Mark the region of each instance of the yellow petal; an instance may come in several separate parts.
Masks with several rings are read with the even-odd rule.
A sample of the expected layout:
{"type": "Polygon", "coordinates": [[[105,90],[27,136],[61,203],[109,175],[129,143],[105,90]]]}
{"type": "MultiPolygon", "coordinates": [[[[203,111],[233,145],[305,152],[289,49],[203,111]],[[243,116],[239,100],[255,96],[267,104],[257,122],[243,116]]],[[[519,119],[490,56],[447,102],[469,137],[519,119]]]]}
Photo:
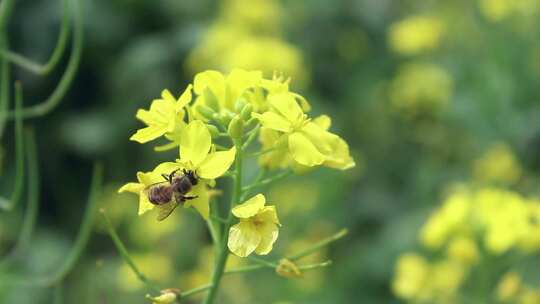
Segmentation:
{"type": "Polygon", "coordinates": [[[293,132],[295,133],[290,134],[288,139],[289,145],[289,150],[294,160],[301,164],[307,166],[314,166],[322,164],[326,159],[324,155],[320,153],[312,142],[302,134],[298,132],[293,132]]]}
{"type": "Polygon", "coordinates": [[[257,231],[255,225],[248,221],[243,221],[231,227],[229,231],[228,247],[231,252],[238,256],[242,257],[246,257],[252,253],[259,245],[261,241],[261,237],[257,231]]]}
{"type": "Polygon", "coordinates": [[[196,120],[188,124],[182,132],[180,140],[180,154],[181,160],[185,162],[190,161],[196,167],[206,158],[211,146],[211,137],[210,133],[205,125],[202,121],[196,120]]]}
{"type": "Polygon", "coordinates": [[[139,216],[151,210],[156,206],[150,202],[148,198],[147,194],[142,191],[141,191],[139,195],[139,203],[138,214],[139,216]]]}
{"type": "Polygon", "coordinates": [[[176,100],[172,94],[171,94],[169,90],[165,89],[161,92],[162,100],[168,101],[166,102],[171,103],[175,103],[176,101],[176,100]]]}
{"type": "Polygon", "coordinates": [[[202,178],[207,179],[214,179],[219,177],[223,175],[231,166],[235,159],[236,152],[236,148],[234,146],[227,151],[223,151],[215,152],[208,154],[207,158],[202,162],[197,170],[198,175],[202,178]]]}
{"type": "Polygon", "coordinates": [[[193,87],[190,83],[188,86],[182,94],[176,104],[176,110],[178,113],[182,109],[187,105],[189,104],[192,98],[192,92],[191,92],[193,87]]]}
{"type": "Polygon", "coordinates": [[[304,114],[301,108],[298,103],[292,95],[287,93],[283,93],[281,94],[275,94],[268,97],[269,103],[282,115],[290,122],[295,122],[299,120],[304,114]]]}
{"type": "Polygon", "coordinates": [[[331,124],[331,119],[329,116],[325,115],[321,115],[313,119],[313,122],[318,125],[318,126],[324,130],[328,130],[330,128],[331,124]]]}
{"type": "Polygon", "coordinates": [[[207,186],[204,182],[200,182],[198,185],[194,186],[190,192],[186,195],[193,196],[197,196],[197,198],[192,200],[187,200],[184,205],[186,207],[190,207],[190,206],[194,207],[205,220],[207,220],[209,216],[209,209],[210,211],[209,202],[209,195],[207,186]]]}
{"type": "Polygon", "coordinates": [[[226,107],[231,110],[234,109],[234,104],[239,97],[244,93],[246,89],[256,86],[262,79],[262,72],[258,71],[247,71],[240,69],[233,69],[227,77],[226,81],[227,85],[227,100],[225,106],[226,107]]]}
{"type": "Polygon", "coordinates": [[[266,112],[262,114],[254,113],[251,115],[259,120],[263,127],[283,132],[289,132],[292,130],[291,123],[286,119],[284,117],[273,112],[266,112]]]}
{"type": "Polygon", "coordinates": [[[225,80],[224,76],[219,72],[210,70],[204,72],[198,73],[194,78],[194,92],[198,95],[202,95],[205,89],[208,88],[214,95],[218,100],[225,100],[225,80]]]}
{"type": "Polygon", "coordinates": [[[139,183],[135,183],[131,182],[124,185],[118,190],[118,193],[129,192],[137,194],[145,187],[143,184],[139,183]]]}
{"type": "Polygon", "coordinates": [[[281,225],[278,218],[277,213],[275,206],[266,206],[258,213],[257,218],[266,223],[270,223],[274,224],[281,225]]]}
{"type": "Polygon", "coordinates": [[[324,161],[323,165],[327,167],[343,170],[349,169],[355,167],[355,162],[349,152],[349,148],[347,143],[341,138],[337,137],[332,144],[332,153],[329,155],[327,155],[327,159],[324,161]]]}
{"type": "Polygon", "coordinates": [[[235,207],[232,210],[233,215],[239,218],[248,218],[256,215],[259,211],[263,209],[265,204],[265,197],[261,194],[257,194],[242,204],[235,207]]]}
{"type": "Polygon", "coordinates": [[[256,253],[260,255],[265,255],[269,253],[272,249],[274,244],[277,239],[279,234],[279,230],[276,224],[271,223],[268,223],[261,225],[257,228],[259,233],[261,237],[261,241],[255,250],[256,253]]]}
{"type": "Polygon", "coordinates": [[[135,141],[141,143],[145,143],[153,140],[161,136],[167,132],[167,128],[164,126],[151,126],[137,130],[135,134],[130,137],[130,140],[135,141]]]}

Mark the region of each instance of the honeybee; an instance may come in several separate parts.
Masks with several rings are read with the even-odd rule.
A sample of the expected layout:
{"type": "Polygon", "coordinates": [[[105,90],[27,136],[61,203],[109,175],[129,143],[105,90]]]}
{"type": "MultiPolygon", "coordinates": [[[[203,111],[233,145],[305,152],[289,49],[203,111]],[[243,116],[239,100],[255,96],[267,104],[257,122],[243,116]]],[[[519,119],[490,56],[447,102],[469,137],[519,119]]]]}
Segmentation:
{"type": "Polygon", "coordinates": [[[158,207],[159,211],[157,218],[158,222],[167,218],[175,209],[179,205],[184,203],[185,201],[197,198],[199,196],[190,196],[186,195],[192,188],[194,186],[198,184],[198,178],[194,171],[182,169],[182,174],[178,174],[179,169],[167,174],[162,174],[165,181],[150,185],[145,190],[150,202],[158,207]]]}

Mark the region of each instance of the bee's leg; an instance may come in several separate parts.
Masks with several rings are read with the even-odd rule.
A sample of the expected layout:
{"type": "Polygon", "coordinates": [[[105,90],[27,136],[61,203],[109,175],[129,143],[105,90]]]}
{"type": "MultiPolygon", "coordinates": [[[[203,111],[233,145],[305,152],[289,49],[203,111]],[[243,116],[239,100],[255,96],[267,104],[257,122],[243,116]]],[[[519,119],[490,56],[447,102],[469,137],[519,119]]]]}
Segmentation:
{"type": "Polygon", "coordinates": [[[172,183],[172,179],[175,173],[176,174],[180,169],[181,168],[177,169],[171,172],[169,175],[167,180],[171,183],[172,183]]]}
{"type": "Polygon", "coordinates": [[[166,181],[170,181],[169,178],[169,176],[165,174],[161,174],[161,175],[166,181]]]}
{"type": "Polygon", "coordinates": [[[190,200],[198,198],[198,196],[183,196],[183,199],[186,200],[190,200]]]}

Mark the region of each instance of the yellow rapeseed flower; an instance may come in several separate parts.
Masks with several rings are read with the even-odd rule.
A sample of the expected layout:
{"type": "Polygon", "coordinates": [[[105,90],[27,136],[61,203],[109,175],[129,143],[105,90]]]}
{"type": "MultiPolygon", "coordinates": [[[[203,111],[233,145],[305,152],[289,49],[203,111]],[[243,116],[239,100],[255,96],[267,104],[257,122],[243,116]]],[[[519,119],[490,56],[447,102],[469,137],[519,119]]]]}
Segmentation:
{"type": "Polygon", "coordinates": [[[264,128],[280,132],[276,142],[284,147],[286,142],[288,152],[293,160],[300,165],[310,167],[321,165],[344,170],[355,166],[354,161],[350,155],[348,146],[346,142],[338,136],[325,130],[325,126],[329,126],[329,118],[323,119],[326,123],[318,123],[313,121],[303,112],[302,108],[292,94],[282,93],[278,94],[273,94],[268,97],[268,102],[272,109],[261,114],[257,113],[253,113],[254,117],[258,118],[264,128]]]}
{"type": "Polygon", "coordinates": [[[394,51],[403,55],[414,55],[419,53],[437,48],[439,46],[441,38],[444,33],[445,27],[443,21],[435,17],[423,16],[412,16],[397,22],[391,25],[388,35],[388,41],[390,46],[394,51]]]}
{"type": "Polygon", "coordinates": [[[412,253],[408,253],[400,256],[396,264],[394,278],[392,282],[392,290],[400,298],[411,300],[418,297],[425,285],[429,275],[429,264],[422,256],[412,253]]]}
{"type": "Polygon", "coordinates": [[[453,80],[447,71],[439,65],[421,62],[413,62],[402,65],[399,69],[395,78],[391,81],[389,95],[392,106],[405,114],[411,115],[427,113],[436,113],[444,109],[448,106],[453,89],[453,80]]]}
{"type": "Polygon", "coordinates": [[[154,100],[151,105],[149,110],[138,109],[136,117],[147,125],[147,127],[138,130],[130,139],[141,143],[145,143],[164,135],[170,135],[179,130],[183,124],[183,118],[185,114],[184,107],[190,102],[192,97],[191,92],[192,85],[189,85],[177,101],[167,89],[162,92],[162,98],[154,100]]]}
{"type": "Polygon", "coordinates": [[[522,169],[518,161],[509,146],[503,143],[496,143],[490,147],[486,153],[480,158],[474,162],[474,176],[479,180],[483,182],[499,182],[507,184],[510,184],[518,181],[522,174],[522,169]]]}
{"type": "Polygon", "coordinates": [[[447,249],[448,256],[453,260],[457,261],[465,265],[470,265],[475,263],[479,260],[480,254],[476,242],[472,238],[466,237],[458,237],[452,240],[447,249]]]}
{"type": "Polygon", "coordinates": [[[501,301],[509,301],[516,297],[522,285],[521,277],[515,272],[507,272],[502,278],[497,286],[496,294],[497,292],[497,298],[501,301]]]}
{"type": "Polygon", "coordinates": [[[265,206],[266,201],[264,195],[258,194],[242,204],[237,206],[232,209],[232,214],[240,220],[239,223],[231,227],[229,231],[228,248],[236,255],[242,257],[246,257],[253,252],[260,255],[266,255],[271,251],[274,243],[277,239],[279,232],[278,226],[280,226],[276,211],[275,206],[265,206]]]}

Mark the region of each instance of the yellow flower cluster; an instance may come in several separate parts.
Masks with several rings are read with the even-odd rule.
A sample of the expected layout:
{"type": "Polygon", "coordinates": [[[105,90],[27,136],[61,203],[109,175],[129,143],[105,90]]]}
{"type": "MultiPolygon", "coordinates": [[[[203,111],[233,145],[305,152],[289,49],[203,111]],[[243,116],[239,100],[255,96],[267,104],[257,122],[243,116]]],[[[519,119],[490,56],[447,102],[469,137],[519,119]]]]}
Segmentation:
{"type": "Polygon", "coordinates": [[[482,182],[497,182],[505,184],[511,184],[518,181],[522,174],[522,169],[518,161],[509,146],[503,143],[496,143],[490,147],[487,152],[474,162],[473,174],[475,178],[482,182]]]}
{"type": "Polygon", "coordinates": [[[428,16],[410,16],[391,25],[387,37],[390,48],[397,53],[404,55],[414,55],[435,49],[439,46],[441,38],[444,34],[445,30],[445,25],[440,19],[428,16]]]}
{"type": "Polygon", "coordinates": [[[497,296],[498,300],[504,303],[508,303],[531,304],[540,303],[540,289],[528,285],[524,283],[520,275],[513,271],[508,272],[502,277],[497,286],[497,296]]]}
{"type": "Polygon", "coordinates": [[[402,65],[399,69],[396,76],[391,81],[389,89],[389,96],[392,106],[397,110],[407,115],[414,116],[417,114],[436,113],[446,108],[448,104],[453,91],[453,82],[452,78],[446,70],[438,65],[420,62],[413,62],[402,65]]]}
{"type": "Polygon", "coordinates": [[[280,34],[280,22],[282,11],[279,2],[275,0],[251,0],[248,4],[241,0],[228,0],[223,2],[222,10],[216,21],[211,25],[199,43],[193,50],[188,59],[189,68],[193,71],[208,69],[216,69],[221,71],[228,72],[236,68],[261,70],[266,73],[272,73],[277,70],[295,78],[297,85],[301,85],[307,81],[307,74],[304,67],[303,57],[299,49],[283,40],[280,34]]]}
{"type": "Polygon", "coordinates": [[[540,2],[536,0],[522,0],[518,1],[512,0],[479,0],[479,6],[480,10],[485,17],[491,21],[496,22],[501,21],[515,14],[523,16],[524,15],[531,15],[540,11],[540,2]]]}
{"type": "Polygon", "coordinates": [[[470,272],[474,270],[485,255],[500,257],[511,251],[527,254],[540,251],[540,200],[526,198],[514,192],[497,188],[487,187],[474,190],[463,186],[456,188],[445,200],[440,208],[435,211],[421,229],[419,235],[421,244],[427,249],[439,255],[441,259],[435,262],[430,262],[425,258],[415,253],[404,254],[398,259],[393,284],[393,291],[398,297],[411,301],[433,301],[438,302],[451,301],[470,272]]]}
{"type": "MultiPolygon", "coordinates": [[[[309,111],[310,105],[302,96],[289,90],[289,81],[277,76],[269,80],[262,76],[262,72],[236,69],[225,75],[216,71],[205,71],[196,75],[192,84],[188,85],[179,98],[175,98],[169,91],[165,90],[159,99],[153,100],[148,110],[140,109],[135,116],[147,126],[139,129],[130,139],[143,144],[158,139],[164,139],[168,142],[155,150],[179,149],[178,158],[174,161],[161,163],[150,172],[137,172],[137,182],[127,183],[118,192],[130,192],[139,195],[139,216],[153,209],[159,209],[158,220],[163,220],[179,205],[195,208],[206,221],[210,215],[210,188],[215,186],[215,180],[225,175],[237,157],[238,149],[244,150],[251,140],[258,136],[261,142],[259,164],[270,169],[276,168],[302,170],[318,166],[323,166],[340,169],[349,169],[355,165],[347,144],[341,137],[329,131],[330,119],[323,115],[312,120],[305,112],[309,111]],[[184,192],[172,187],[181,177],[185,179],[176,187],[186,187],[184,192]],[[215,142],[233,142],[230,148],[215,142]]],[[[278,236],[279,222],[275,206],[266,206],[264,195],[259,194],[241,204],[233,203],[232,215],[240,222],[229,229],[228,248],[237,255],[243,257],[252,253],[263,254],[269,253],[278,236]]]]}

